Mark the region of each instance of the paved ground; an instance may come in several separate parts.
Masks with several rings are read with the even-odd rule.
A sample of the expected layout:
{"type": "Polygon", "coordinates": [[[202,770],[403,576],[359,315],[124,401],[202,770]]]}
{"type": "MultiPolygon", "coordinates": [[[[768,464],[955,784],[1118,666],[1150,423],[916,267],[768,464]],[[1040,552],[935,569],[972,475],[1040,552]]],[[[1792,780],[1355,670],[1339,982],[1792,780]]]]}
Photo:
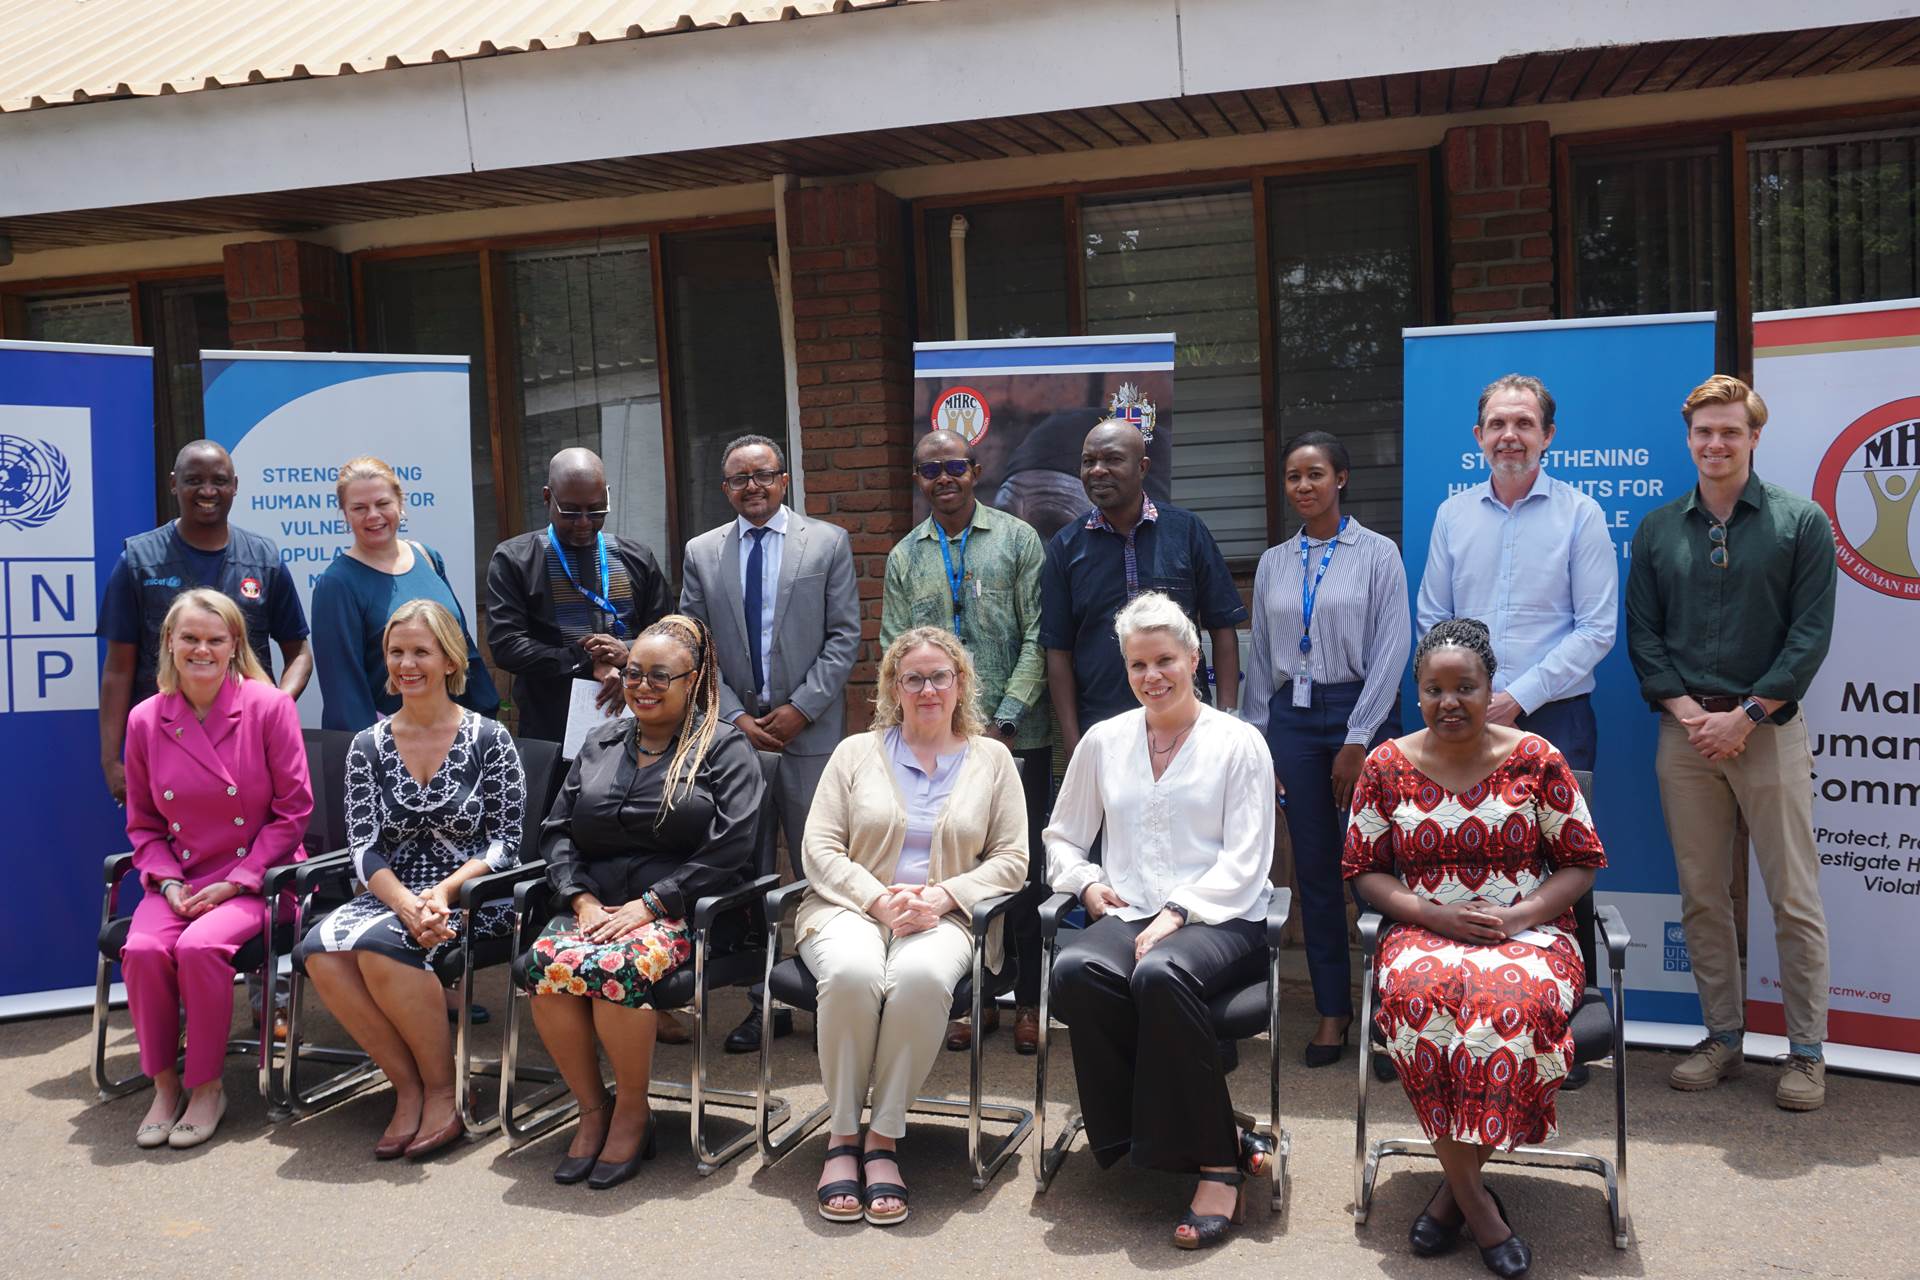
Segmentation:
{"type": "MultiPolygon", "coordinates": [[[[1384,1171],[1370,1225],[1352,1225],[1353,1064],[1312,1073],[1296,1065],[1307,1023],[1295,1016],[1283,1047],[1283,1101],[1294,1142],[1292,1201],[1285,1219],[1257,1205],[1226,1247],[1204,1254],[1177,1253],[1165,1241],[1188,1193],[1184,1179],[1098,1168],[1079,1152],[1044,1196],[1034,1195],[1030,1144],[982,1194],[969,1191],[961,1126],[939,1120],[915,1127],[903,1147],[914,1217],[892,1231],[820,1221],[811,1195],[825,1134],[771,1169],[751,1152],[707,1180],[694,1175],[683,1112],[663,1104],[660,1155],[635,1181],[604,1194],[554,1185],[547,1176],[566,1139],[557,1133],[512,1154],[499,1136],[472,1142],[424,1165],[374,1163],[369,1153],[389,1107],[378,1090],[298,1123],[269,1127],[243,1059],[230,1060],[231,1112],[215,1141],[195,1151],[143,1153],[131,1143],[147,1095],[97,1104],[86,1071],[88,1020],[72,1017],[0,1026],[0,1097],[5,1097],[0,1264],[9,1276],[440,1276],[633,1275],[656,1266],[681,1275],[986,1275],[1111,1276],[1121,1267],[1238,1276],[1466,1277],[1486,1274],[1471,1249],[1434,1261],[1409,1256],[1403,1234],[1438,1177],[1431,1162],[1396,1161],[1384,1171]]],[[[1773,1068],[1753,1063],[1744,1078],[1707,1095],[1681,1095],[1664,1086],[1672,1056],[1634,1050],[1628,1057],[1634,1247],[1612,1248],[1598,1179],[1526,1170],[1496,1175],[1520,1231],[1536,1245],[1536,1276],[1902,1276],[1920,1274],[1913,1214],[1920,1188],[1920,1090],[1892,1082],[1834,1077],[1826,1111],[1796,1117],[1772,1106],[1773,1068]]],[[[1612,1074],[1598,1070],[1593,1085],[1561,1103],[1562,1143],[1609,1150],[1612,1074]]],[[[988,1041],[989,1096],[1031,1106],[1032,1060],[1014,1056],[1006,1031],[988,1041]]],[[[777,1043],[776,1072],[788,1096],[808,1108],[821,1098],[805,1032],[777,1043]]],[[[1246,1044],[1234,1091],[1243,1108],[1263,1106],[1264,1044],[1246,1044]]],[[[1376,1134],[1412,1129],[1404,1099],[1395,1085],[1375,1091],[1376,1134]]],[[[943,1054],[932,1085],[964,1092],[965,1056],[943,1054]]],[[[1056,1048],[1053,1099],[1070,1105],[1073,1081],[1065,1039],[1056,1048]]],[[[754,1060],[721,1058],[721,1083],[746,1087],[754,1060]]],[[[690,1050],[662,1049],[661,1076],[684,1072],[690,1050]]],[[[133,1037],[118,1014],[113,1051],[130,1067],[133,1037]]],[[[726,998],[715,1021],[727,1028],[744,1006],[726,998]]],[[[497,1011],[505,994],[497,977],[480,994],[497,1011]]],[[[1302,983],[1285,991],[1290,1012],[1307,1007],[1302,983]]]]}

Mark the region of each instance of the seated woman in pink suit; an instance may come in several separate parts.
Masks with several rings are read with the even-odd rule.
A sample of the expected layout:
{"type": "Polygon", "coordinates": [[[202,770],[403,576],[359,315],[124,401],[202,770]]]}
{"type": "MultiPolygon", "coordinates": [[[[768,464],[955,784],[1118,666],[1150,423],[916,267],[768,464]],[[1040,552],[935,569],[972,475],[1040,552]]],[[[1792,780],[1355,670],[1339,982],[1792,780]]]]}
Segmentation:
{"type": "Polygon", "coordinates": [[[1556,1095],[1573,1059],[1569,1020],[1586,983],[1572,909],[1606,861],[1585,801],[1566,759],[1543,737],[1487,721],[1495,659],[1484,623],[1454,618],[1433,626],[1415,650],[1414,669],[1424,730],[1382,744],[1368,756],[1354,790],[1342,868],[1360,895],[1396,923],[1379,943],[1377,1024],[1419,1121],[1442,1165],[1445,1180],[1409,1231],[1412,1252],[1423,1257],[1447,1251],[1468,1227],[1488,1269],[1505,1278],[1526,1274],[1533,1254],[1480,1174],[1493,1151],[1546,1140],[1554,1132],[1556,1095]]]}
{"type": "Polygon", "coordinates": [[[154,1101],[135,1135],[139,1147],[193,1147],[211,1137],[227,1108],[221,1078],[234,1000],[234,954],[263,929],[267,914],[260,890],[268,868],[299,859],[313,801],[298,716],[293,700],[276,688],[248,645],[244,618],[230,597],[201,587],[177,596],[163,622],[157,677],[159,693],[136,707],[129,718],[125,749],[127,833],[146,894],[136,906],[121,962],[143,1070],[155,1083],[154,1101]],[[182,1006],[187,1026],[185,1072],[176,1069],[182,1006]]]}

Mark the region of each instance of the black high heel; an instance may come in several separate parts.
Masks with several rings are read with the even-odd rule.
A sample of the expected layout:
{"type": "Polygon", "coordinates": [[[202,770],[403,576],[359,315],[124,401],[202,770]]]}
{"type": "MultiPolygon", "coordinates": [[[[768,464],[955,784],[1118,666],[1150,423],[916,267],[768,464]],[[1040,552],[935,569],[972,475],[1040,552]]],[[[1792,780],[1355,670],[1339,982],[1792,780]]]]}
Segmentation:
{"type": "MultiPolygon", "coordinates": [[[[591,1173],[598,1161],[598,1149],[592,1154],[578,1157],[566,1156],[555,1166],[552,1179],[560,1185],[573,1185],[585,1180],[591,1173]]],[[[596,1107],[582,1110],[577,1115],[577,1120],[606,1109],[609,1104],[605,1102],[596,1107]]]]}
{"type": "Polygon", "coordinates": [[[1225,1240],[1230,1225],[1242,1224],[1245,1214],[1244,1173],[1237,1170],[1231,1172],[1203,1171],[1198,1173],[1198,1180],[1218,1182],[1236,1187],[1235,1204],[1231,1215],[1199,1215],[1188,1209],[1178,1221],[1172,1239],[1175,1247],[1191,1250],[1213,1247],[1225,1240]],[[1180,1227],[1190,1228],[1194,1234],[1186,1237],[1180,1234],[1180,1227]]]}
{"type": "Polygon", "coordinates": [[[1432,1203],[1431,1197],[1410,1228],[1408,1234],[1411,1250],[1416,1256],[1431,1257],[1450,1252],[1458,1243],[1465,1220],[1463,1212],[1458,1220],[1449,1225],[1429,1213],[1432,1203]]]}
{"type": "Polygon", "coordinates": [[[650,1111],[647,1124],[642,1141],[632,1157],[617,1164],[596,1162],[586,1183],[591,1189],[598,1190],[609,1189],[631,1179],[638,1171],[642,1161],[654,1158],[656,1150],[657,1116],[650,1111]]]}
{"type": "Polygon", "coordinates": [[[1510,1236],[1494,1245],[1480,1247],[1482,1262],[1490,1272],[1507,1280],[1526,1275],[1533,1259],[1530,1245],[1513,1231],[1511,1221],[1497,1192],[1488,1187],[1488,1194],[1493,1200],[1503,1222],[1509,1227],[1510,1236]]]}
{"type": "Polygon", "coordinates": [[[1337,1044],[1326,1045],[1309,1042],[1305,1047],[1303,1055],[1303,1064],[1309,1068],[1317,1068],[1333,1065],[1339,1062],[1347,1050],[1354,1020],[1350,1017],[1337,1044]]]}
{"type": "Polygon", "coordinates": [[[1238,1166],[1243,1173],[1253,1177],[1265,1176],[1270,1168],[1275,1150],[1274,1140],[1250,1129],[1243,1129],[1239,1131],[1238,1148],[1238,1166]]]}

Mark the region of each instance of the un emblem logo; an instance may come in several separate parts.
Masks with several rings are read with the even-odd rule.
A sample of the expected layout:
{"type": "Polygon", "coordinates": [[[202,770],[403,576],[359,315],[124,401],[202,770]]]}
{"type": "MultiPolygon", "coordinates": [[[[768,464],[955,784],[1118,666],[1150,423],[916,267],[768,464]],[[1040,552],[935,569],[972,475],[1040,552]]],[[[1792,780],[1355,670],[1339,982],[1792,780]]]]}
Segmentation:
{"type": "Polygon", "coordinates": [[[71,469],[64,455],[48,441],[35,442],[20,436],[0,433],[0,527],[29,529],[41,527],[53,519],[70,498],[72,490],[71,469]]]}

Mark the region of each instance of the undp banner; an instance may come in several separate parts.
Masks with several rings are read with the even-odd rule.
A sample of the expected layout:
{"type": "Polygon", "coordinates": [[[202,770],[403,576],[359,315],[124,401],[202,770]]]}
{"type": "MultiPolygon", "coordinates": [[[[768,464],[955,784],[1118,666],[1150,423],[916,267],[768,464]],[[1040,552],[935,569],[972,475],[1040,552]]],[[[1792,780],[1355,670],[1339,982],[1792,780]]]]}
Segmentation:
{"type": "MultiPolygon", "coordinates": [[[[406,356],[288,352],[209,352],[202,352],[206,436],[230,450],[240,487],[232,512],[233,522],[276,542],[310,617],[314,582],[353,539],[336,501],[335,480],[340,465],[354,456],[375,455],[389,463],[400,477],[407,499],[402,535],[441,551],[451,584],[472,628],[476,625],[468,357],[460,356],[406,356]]],[[[319,725],[320,699],[317,679],[299,700],[303,725],[319,725]]]]}
{"type": "Polygon", "coordinates": [[[7,795],[6,892],[0,896],[0,1018],[84,1007],[90,1000],[101,906],[103,858],[127,847],[123,816],[106,791],[99,765],[98,698],[101,644],[95,637],[100,592],[126,537],[154,526],[153,375],[150,349],[0,341],[0,577],[4,578],[0,634],[6,660],[0,674],[0,771],[7,795]]]}
{"type": "MultiPolygon", "coordinates": [[[[1680,923],[1677,877],[1661,814],[1653,764],[1658,724],[1639,693],[1625,644],[1624,586],[1632,535],[1644,514],[1689,491],[1696,480],[1677,410],[1688,392],[1714,369],[1714,316],[1702,314],[1405,329],[1404,552],[1410,589],[1418,598],[1434,514],[1447,497],[1488,480],[1486,461],[1471,436],[1479,393],[1494,378],[1513,371],[1538,376],[1557,398],[1557,431],[1543,462],[1546,472],[1589,493],[1603,510],[1618,553],[1622,608],[1615,646],[1597,670],[1593,702],[1599,734],[1594,790],[1595,819],[1610,862],[1598,881],[1598,900],[1619,907],[1634,937],[1626,972],[1629,1040],[1658,1046],[1693,1042],[1701,1019],[1680,923]]],[[[1417,699],[1410,672],[1404,692],[1410,728],[1418,726],[1417,699]]]]}
{"type": "MultiPolygon", "coordinates": [[[[1763,477],[1816,501],[1833,522],[1839,571],[1832,648],[1803,705],[1815,765],[1814,820],[1831,951],[1829,1062],[1841,1067],[1920,1078],[1920,662],[1912,639],[1920,625],[1920,521],[1914,517],[1920,489],[1920,299],[1758,315],[1754,327],[1755,381],[1771,412],[1755,459],[1763,477]]],[[[1757,867],[1750,874],[1748,1025],[1751,1031],[1785,1036],[1771,911],[1757,867]]]]}

